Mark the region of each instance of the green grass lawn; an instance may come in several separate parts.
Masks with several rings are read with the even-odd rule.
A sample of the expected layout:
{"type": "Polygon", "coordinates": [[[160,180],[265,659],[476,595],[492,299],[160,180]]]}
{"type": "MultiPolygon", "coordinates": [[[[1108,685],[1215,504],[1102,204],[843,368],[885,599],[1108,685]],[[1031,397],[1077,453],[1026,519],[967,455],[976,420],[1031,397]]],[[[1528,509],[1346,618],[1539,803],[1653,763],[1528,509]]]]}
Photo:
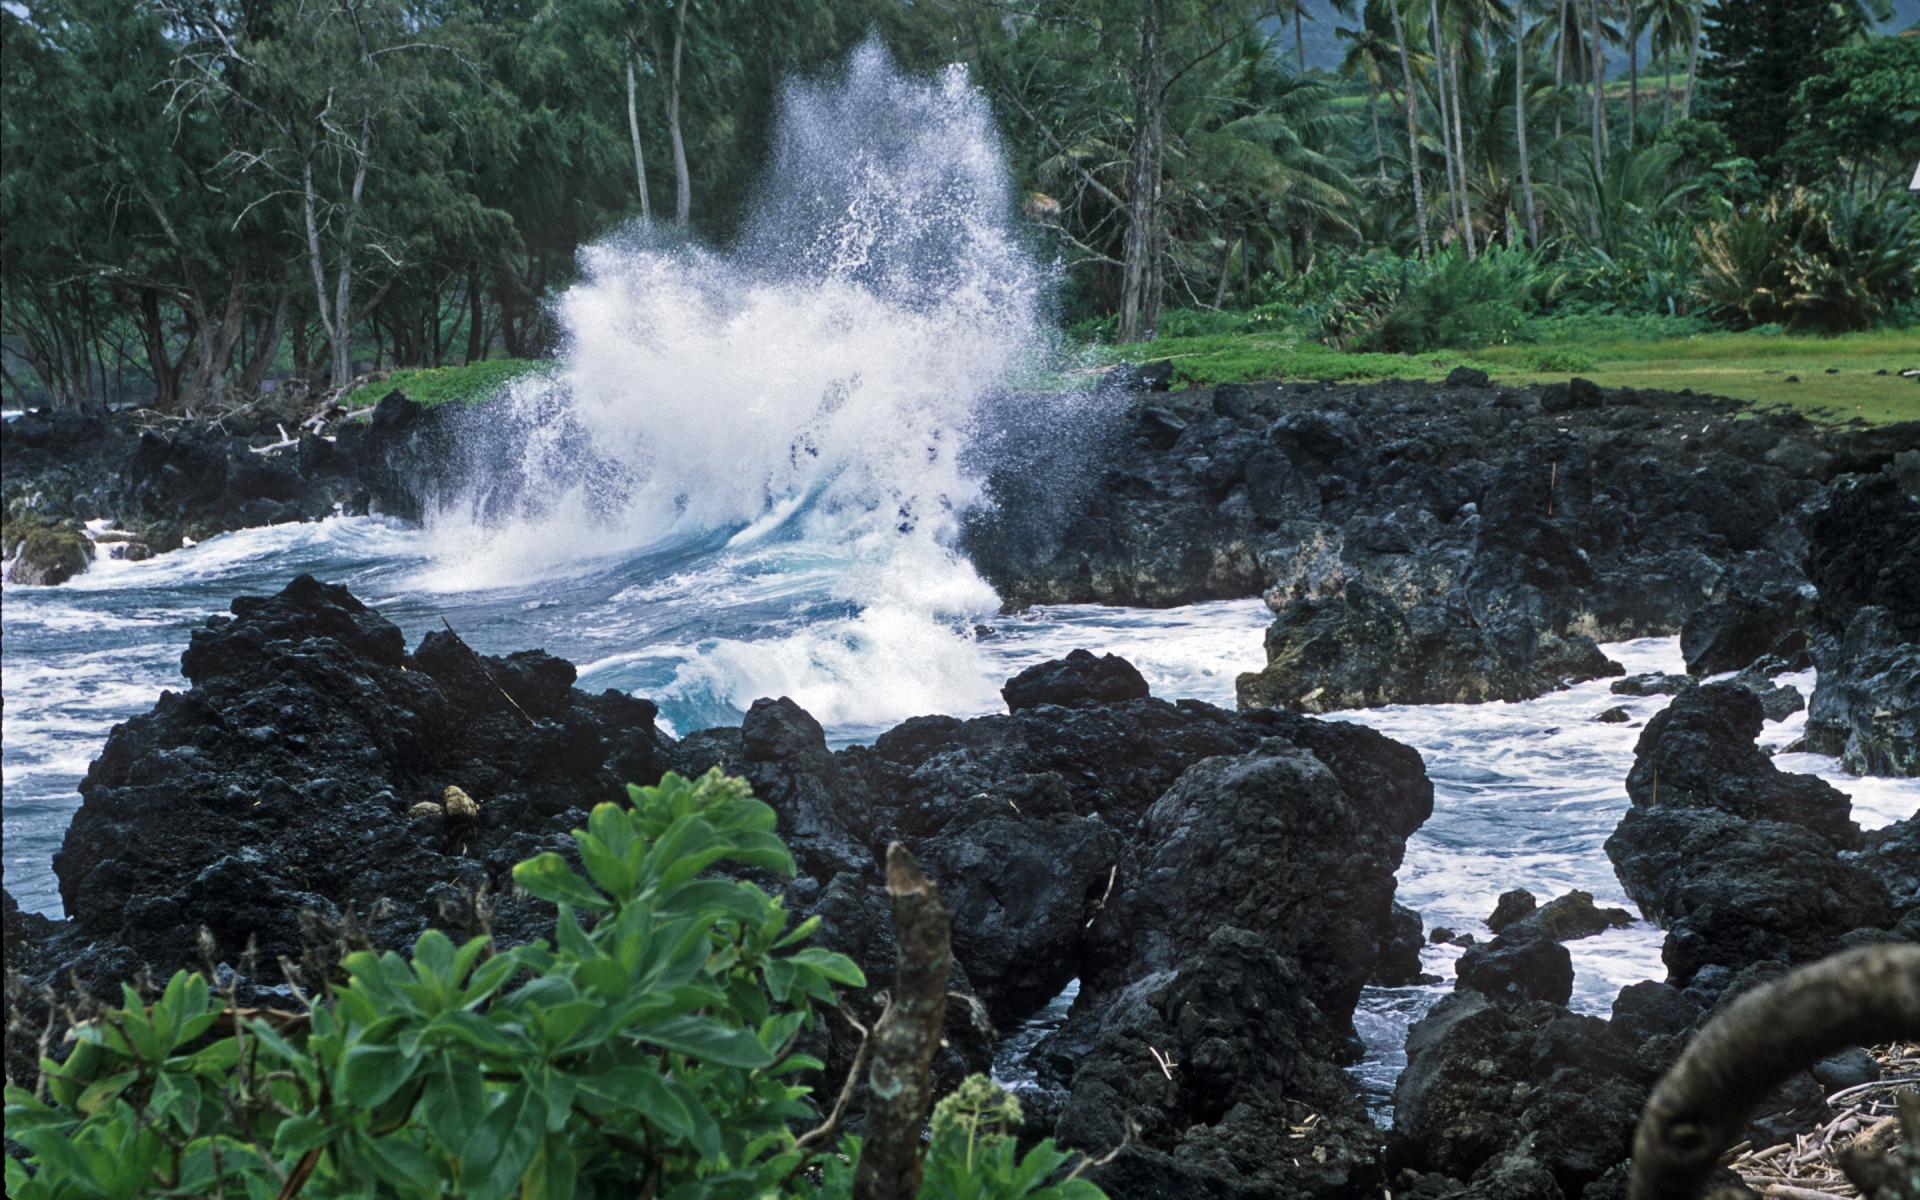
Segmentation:
{"type": "Polygon", "coordinates": [[[349,410],[369,408],[397,388],[416,402],[429,407],[444,403],[475,403],[492,397],[517,378],[542,366],[539,361],[507,358],[482,360],[462,366],[395,370],[386,379],[365,384],[348,394],[342,402],[349,410]]]}
{"type": "Polygon", "coordinates": [[[1901,369],[1920,368],[1920,328],[1825,337],[1759,333],[1705,333],[1679,339],[1580,338],[1577,334],[1541,342],[1412,355],[1340,352],[1287,332],[1171,337],[1144,344],[1093,347],[1099,362],[1173,360],[1177,381],[1190,384],[1279,379],[1341,380],[1440,379],[1456,365],[1479,367],[1500,383],[1522,385],[1585,376],[1604,386],[1691,390],[1765,404],[1786,403],[1817,419],[1837,422],[1856,417],[1877,423],[1920,418],[1920,381],[1898,377],[1901,369]]]}

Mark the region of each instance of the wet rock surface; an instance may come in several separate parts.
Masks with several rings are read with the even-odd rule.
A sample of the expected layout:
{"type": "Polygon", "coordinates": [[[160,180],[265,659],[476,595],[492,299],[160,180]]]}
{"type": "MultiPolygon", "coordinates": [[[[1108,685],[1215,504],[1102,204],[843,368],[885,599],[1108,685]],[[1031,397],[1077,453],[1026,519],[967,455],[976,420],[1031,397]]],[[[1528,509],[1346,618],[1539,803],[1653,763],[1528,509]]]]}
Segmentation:
{"type": "Polygon", "coordinates": [[[1770,654],[1792,663],[1806,654],[1808,589],[1798,517],[1818,494],[1843,476],[1879,470],[1920,445],[1920,423],[1861,430],[1820,429],[1791,414],[1759,414],[1707,396],[1599,389],[1589,382],[1514,391],[1462,375],[1446,384],[1247,384],[1113,400],[1113,424],[1095,442],[1099,462],[1057,487],[1039,487],[1010,468],[992,479],[999,507],[972,520],[965,546],[1010,603],[1089,602],[1158,605],[1262,594],[1275,612],[1267,669],[1242,680],[1242,703],[1319,711],[1374,704],[1513,699],[1613,672],[1593,642],[1688,630],[1690,662],[1703,671],[1736,670],[1770,654]]]}
{"type": "MultiPolygon", "coordinates": [[[[423,498],[465,465],[449,451],[457,424],[471,416],[456,408],[423,408],[395,390],[363,417],[332,410],[309,429],[292,420],[237,413],[210,423],[164,420],[151,413],[30,412],[0,424],[0,466],[10,527],[25,514],[77,530],[82,522],[105,520],[127,540],[109,548],[119,556],[139,558],[239,528],[376,511],[407,520],[418,519],[423,498]]],[[[14,582],[57,584],[86,567],[68,551],[57,567],[15,571],[14,582]]],[[[39,552],[28,563],[56,561],[39,552]]]]}
{"type": "Polygon", "coordinates": [[[1087,650],[1073,650],[1063,659],[1036,665],[1015,675],[1001,690],[1010,712],[1046,704],[1069,705],[1085,701],[1100,703],[1145,698],[1149,693],[1147,682],[1131,664],[1112,653],[1097,657],[1087,650]]]}
{"type": "Polygon", "coordinates": [[[1807,742],[1816,751],[1837,755],[1850,771],[1911,777],[1920,774],[1920,452],[1909,452],[1875,475],[1840,482],[1827,493],[1807,522],[1807,573],[1819,593],[1813,609],[1812,647],[1820,676],[1808,709],[1807,742]]]}
{"type": "MultiPolygon", "coordinates": [[[[676,743],[657,730],[649,701],[575,689],[572,665],[537,651],[483,657],[444,631],[408,650],[400,630],[339,587],[302,577],[277,596],[243,598],[195,634],[182,662],[190,687],[116,729],[82,785],[83,803],[54,865],[71,919],[52,923],[7,909],[7,961],[24,1021],[8,1035],[9,1062],[32,1063],[32,989],[77,975],[89,989],[204,962],[197,930],[210,929],[216,958],[242,970],[244,997],[282,1001],[281,954],[321,971],[344,943],[402,947],[429,924],[466,934],[482,920],[504,941],[547,934],[552,911],[510,889],[511,865],[544,849],[566,854],[589,805],[672,770],[740,772],[776,811],[802,871],[785,889],[796,912],[820,916],[826,942],[853,955],[877,982],[891,977],[893,945],[874,847],[904,840],[943,890],[954,913],[955,985],[998,1030],[1012,1029],[1077,976],[1084,982],[1069,1022],[1038,1053],[1037,1119],[1075,1145],[1104,1152],[1130,1120],[1142,1130],[1102,1177],[1121,1194],[1346,1196],[1379,1180],[1381,1140],[1342,1065],[1358,1052],[1350,1020],[1361,987],[1412,940],[1416,969],[1419,919],[1392,902],[1405,840],[1431,812],[1432,792],[1418,754],[1366,728],[1274,712],[1242,713],[1130,694],[1131,668],[1116,658],[1048,664],[1034,679],[1076,681],[1070,694],[977,720],[919,717],[860,747],[831,751],[816,720],[787,698],[757,701],[739,729],[706,730],[676,743]],[[1297,1167],[1267,1147],[1317,1112],[1297,1167]]],[[[957,1003],[941,1071],[984,1070],[992,1041],[957,1003]]],[[[843,1068],[852,1048],[836,1037],[827,1059],[843,1068]]]]}
{"type": "Polygon", "coordinates": [[[1662,953],[1673,983],[1685,987],[1704,971],[1736,972],[1763,961],[1804,962],[1831,952],[1857,930],[1889,930],[1899,916],[1888,887],[1856,852],[1864,842],[1845,796],[1815,777],[1778,771],[1753,742],[1763,720],[1759,700],[1744,689],[1714,683],[1683,692],[1643,730],[1627,785],[1632,806],[1605,845],[1625,890],[1646,916],[1669,931],[1662,953]]]}

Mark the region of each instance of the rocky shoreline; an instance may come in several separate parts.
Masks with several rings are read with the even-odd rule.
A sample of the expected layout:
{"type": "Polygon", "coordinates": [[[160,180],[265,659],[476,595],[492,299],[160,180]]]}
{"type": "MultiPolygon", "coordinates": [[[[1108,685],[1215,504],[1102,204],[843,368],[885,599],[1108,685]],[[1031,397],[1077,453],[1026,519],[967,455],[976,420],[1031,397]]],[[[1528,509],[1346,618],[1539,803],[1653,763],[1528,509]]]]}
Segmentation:
{"type": "MultiPolygon", "coordinates": [[[[1913,776],[1920,764],[1920,629],[1909,615],[1920,608],[1920,423],[1826,430],[1791,412],[1756,413],[1736,402],[1684,393],[1600,389],[1585,382],[1513,390],[1458,372],[1446,383],[1223,385],[1176,394],[1142,389],[1106,440],[1095,475],[1059,490],[996,475],[996,506],[975,517],[964,542],[972,560],[1010,603],[1171,604],[1261,594],[1276,616],[1266,636],[1268,667],[1240,678],[1240,703],[1320,713],[1381,705],[1522,700],[1567,684],[1621,673],[1596,643],[1680,632],[1691,672],[1820,666],[1808,745],[1841,757],[1850,770],[1913,776]]],[[[1149,390],[1159,379],[1137,375],[1126,382],[1149,390]]]]}
{"type": "MultiPolygon", "coordinates": [[[[977,1000],[982,1025],[1010,1031],[1076,976],[1082,989],[1069,1023],[1033,1056],[1042,1083],[1034,1118],[1087,1146],[1119,1143],[1129,1120],[1139,1125],[1132,1148],[1109,1168],[1119,1194],[1152,1194],[1202,1179],[1232,1188],[1298,1186],[1292,1174],[1246,1160],[1276,1122],[1320,1112],[1317,1195],[1367,1187],[1380,1176],[1380,1139],[1341,1065],[1358,1054],[1351,1013],[1395,929],[1394,878],[1407,837],[1431,812],[1432,792],[1417,754],[1367,729],[1270,711],[1243,713],[1151,698],[1120,659],[1077,657],[1036,668],[1008,684],[1009,713],[970,720],[918,717],[865,746],[830,752],[818,723],[788,699],[758,701],[741,726],[667,739],[646,700],[575,690],[571,665],[535,650],[494,659],[436,632],[408,652],[398,629],[340,588],[302,576],[278,596],[243,598],[197,633],[181,662],[192,687],[115,729],[81,786],[83,801],[55,864],[69,920],[52,924],[8,906],[9,1072],[29,1072],[48,987],[103,992],[142,969],[208,965],[254,1002],[287,1002],[282,961],[310,985],[346,945],[402,946],[427,925],[486,926],[504,942],[549,931],[552,910],[512,891],[510,866],[545,849],[574,853],[566,833],[623,784],[719,767],[744,776],[776,811],[803,873],[783,889],[795,910],[822,918],[822,938],[884,979],[893,952],[876,847],[902,840],[940,884],[954,913],[955,989],[977,1000]],[[1152,1068],[1149,1046],[1182,1064],[1171,1080],[1152,1068]]],[[[950,1031],[949,1074],[987,1066],[991,1039],[963,1025],[950,1031]]]]}
{"type": "MultiPolygon", "coordinates": [[[[143,970],[205,965],[255,1003],[282,1003],[356,946],[400,947],[429,924],[519,942],[551,930],[552,910],[511,888],[511,865],[545,849],[569,855],[589,805],[666,773],[735,772],[775,809],[802,873],[782,888],[795,911],[820,917],[823,940],[885,979],[894,955],[878,867],[888,840],[907,844],[953,907],[956,991],[973,1000],[974,1021],[953,1021],[940,1071],[985,1070],[997,1040],[1080,979],[1067,1021],[1032,1051],[1027,1133],[1097,1152],[1127,1145],[1096,1177],[1115,1196],[1616,1199],[1639,1107],[1693,1030],[1744,990],[1836,948],[1920,936],[1920,817],[1862,833],[1844,796],[1816,778],[1782,773],[1754,743],[1778,670],[1818,666],[1805,743],[1864,773],[1920,773],[1920,425],[1833,432],[1701,398],[1568,387],[1509,392],[1467,377],[1442,385],[1287,385],[1131,396],[1095,472],[1052,494],[997,478],[998,507],[968,528],[968,552],[1012,602],[1171,603],[1261,591],[1274,611],[1266,669],[1241,679],[1239,711],[1158,699],[1123,659],[1079,652],[1009,679],[1001,716],[912,718],[866,745],[831,751],[819,723],[789,698],[757,700],[740,726],[667,737],[647,699],[577,690],[573,665],[537,650],[486,657],[445,631],[408,648],[399,629],[340,587],[301,576],[275,597],[243,597],[194,634],[181,665],[190,686],[115,729],[81,785],[82,802],[54,864],[69,919],[51,923],[6,901],[7,1073],[25,1079],[72,986],[104,994],[143,970]],[[1374,731],[1312,715],[1344,707],[1525,698],[1578,679],[1619,675],[1598,640],[1678,631],[1695,677],[1620,679],[1615,691],[1675,696],[1643,729],[1609,855],[1634,904],[1666,930],[1667,979],[1625,988],[1607,1021],[1570,1012],[1567,941],[1618,922],[1586,898],[1503,897],[1496,938],[1461,957],[1455,991],[1413,1028],[1390,1131],[1374,1127],[1348,1073],[1360,989],[1418,978],[1421,916],[1395,903],[1395,871],[1434,799],[1420,755],[1374,731]]],[[[141,434],[78,464],[58,464],[67,433],[7,429],[8,492],[39,516],[181,530],[260,523],[248,465],[278,462],[274,520],[371,510],[417,519],[460,420],[391,395],[365,424],[305,436],[285,463],[232,435],[214,445],[141,434]]],[[[1859,1061],[1836,1055],[1762,1104],[1755,1144],[1795,1128],[1859,1061]]],[[[830,1072],[845,1070],[852,1047],[836,1032],[825,1047],[830,1072]]]]}
{"type": "MultiPolygon", "coordinates": [[[[52,923],[7,905],[8,1071],[30,1072],[49,988],[102,992],[148,968],[206,965],[255,1003],[288,1003],[288,975],[311,987],[348,946],[401,947],[428,924],[519,942],[550,930],[551,909],[511,889],[511,864],[544,849],[567,854],[588,805],[671,771],[740,773],[775,808],[801,868],[787,901],[880,979],[892,954],[876,848],[903,840],[943,889],[953,909],[956,990],[975,1001],[975,1021],[955,1021],[941,1068],[948,1078],[987,1066],[996,1043],[1077,977],[1082,987],[1065,1023],[1030,1054],[1029,1131],[1095,1151],[1129,1144],[1099,1175],[1113,1195],[1299,1196],[1608,1197],[1624,1195],[1621,1163],[1645,1094],[1697,1026],[1739,992],[1839,946],[1920,937],[1920,817],[1865,835],[1849,821],[1846,799],[1816,779],[1779,773],[1753,743],[1761,700],[1724,683],[1687,687],[1643,731],[1628,788],[1634,803],[1607,847],[1637,903],[1667,929],[1668,980],[1626,988],[1609,1022],[1567,1011],[1572,972],[1563,942],[1620,922],[1579,892],[1539,907],[1515,892],[1489,920],[1499,935],[1460,958],[1455,992],[1413,1029],[1390,1131],[1374,1127],[1344,1066],[1359,1055],[1351,1019],[1363,985],[1407,983],[1417,971],[1421,918],[1394,903],[1394,871],[1434,796],[1418,754],[1369,729],[1307,716],[1157,700],[1123,659],[1077,652],[1009,680],[1004,716],[914,718],[861,747],[830,751],[819,724],[789,699],[759,700],[741,725],[669,739],[645,699],[576,690],[571,665],[538,651],[484,657],[448,633],[430,633],[409,652],[398,629],[339,587],[302,577],[277,596],[242,598],[195,635],[181,663],[191,687],[116,729],[82,785],[83,802],[55,864],[70,919],[52,923]],[[1297,1154],[1277,1159],[1269,1148],[1285,1132],[1297,1154]]],[[[1754,1137],[1777,1137],[1808,1117],[1850,1060],[1824,1064],[1763,1106],[1754,1137]]],[[[852,1048],[826,1046],[833,1071],[852,1048]]]]}
{"type": "Polygon", "coordinates": [[[428,483],[446,470],[455,428],[470,417],[453,408],[425,408],[394,391],[368,413],[329,409],[288,432],[286,423],[244,413],[206,421],[168,421],[143,410],[123,413],[29,412],[0,424],[0,473],[4,483],[4,554],[9,582],[42,585],[61,584],[102,556],[144,559],[230,530],[378,511],[407,521],[419,518],[428,483]]]}

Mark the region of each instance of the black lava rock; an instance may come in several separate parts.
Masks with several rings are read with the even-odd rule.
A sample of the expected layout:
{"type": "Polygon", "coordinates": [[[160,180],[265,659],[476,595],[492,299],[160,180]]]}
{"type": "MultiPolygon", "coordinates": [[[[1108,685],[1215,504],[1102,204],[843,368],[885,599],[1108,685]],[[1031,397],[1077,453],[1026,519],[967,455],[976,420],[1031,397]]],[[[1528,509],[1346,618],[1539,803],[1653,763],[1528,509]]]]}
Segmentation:
{"type": "Polygon", "coordinates": [[[1045,704],[1108,703],[1148,697],[1149,688],[1143,676],[1129,663],[1113,654],[1098,657],[1083,649],[1076,649],[1064,658],[1030,667],[1013,677],[1001,690],[1011,713],[1045,704]]]}

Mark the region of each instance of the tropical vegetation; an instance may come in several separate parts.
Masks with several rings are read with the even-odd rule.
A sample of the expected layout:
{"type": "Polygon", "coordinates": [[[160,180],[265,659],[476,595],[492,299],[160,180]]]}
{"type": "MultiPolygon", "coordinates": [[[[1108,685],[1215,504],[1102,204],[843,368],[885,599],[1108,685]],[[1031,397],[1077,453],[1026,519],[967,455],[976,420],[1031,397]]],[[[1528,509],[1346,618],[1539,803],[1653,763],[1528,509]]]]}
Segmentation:
{"type": "Polygon", "coordinates": [[[262,0],[53,0],[0,8],[5,102],[0,108],[0,382],[8,403],[192,407],[263,395],[335,395],[380,372],[542,356],[556,346],[547,298],[575,277],[580,247],[636,220],[722,242],[743,223],[785,74],[829,69],[861,38],[878,35],[909,70],[960,60],[998,112],[1035,250],[1059,263],[1058,311],[1131,343],[1162,334],[1169,312],[1248,312],[1320,298],[1310,335],[1330,346],[1397,351],[1502,343],[1529,314],[1645,314],[1818,331],[1913,326],[1920,303],[1920,206],[1904,192],[1920,127],[1920,37],[1892,26],[1893,0],[866,0],[574,0],[262,0]]]}

